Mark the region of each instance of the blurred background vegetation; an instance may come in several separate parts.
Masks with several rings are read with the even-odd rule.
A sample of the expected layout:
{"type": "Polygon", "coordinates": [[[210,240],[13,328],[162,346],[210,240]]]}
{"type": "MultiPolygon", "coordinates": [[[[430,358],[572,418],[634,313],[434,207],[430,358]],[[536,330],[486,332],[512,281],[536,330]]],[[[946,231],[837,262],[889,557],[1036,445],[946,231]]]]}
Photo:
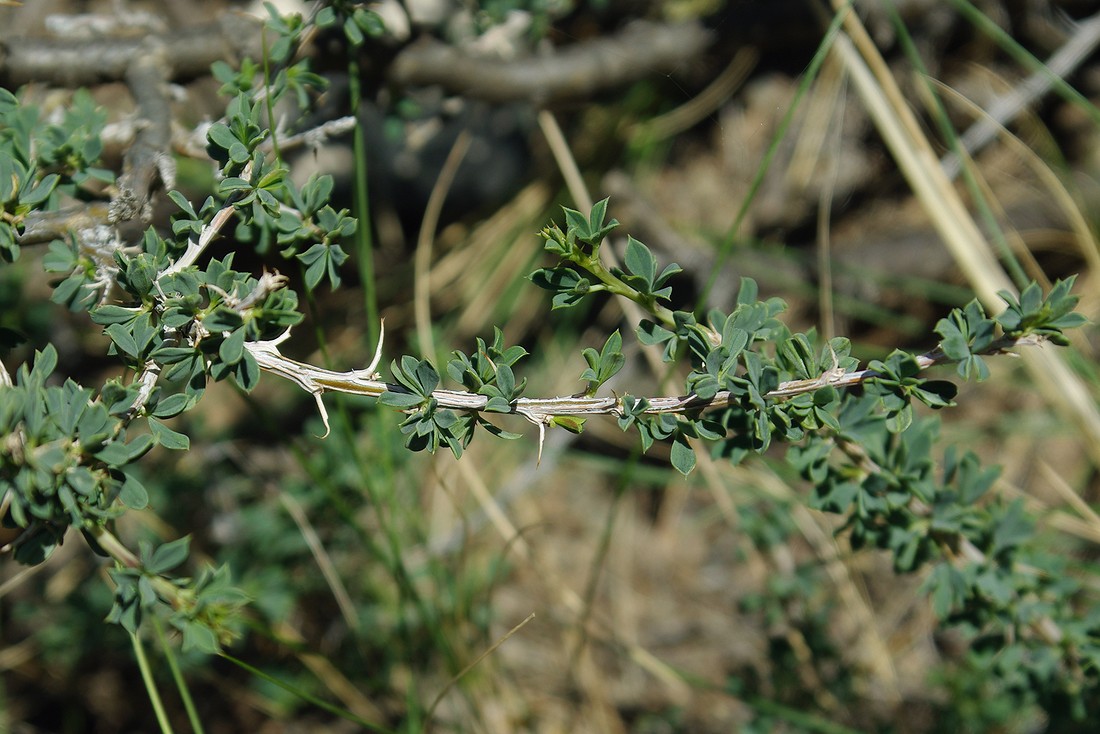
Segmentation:
{"type": "MultiPolygon", "coordinates": [[[[636,436],[595,418],[581,435],[551,431],[538,464],[536,430],[516,420],[522,441],[477,441],[461,461],[405,451],[395,411],[346,396],[326,397],[334,429],[326,439],[311,396],[267,375],[250,396],[220,382],[174,427],[192,436],[188,453],[153,452],[140,467],[152,509],[127,514],[117,531],[125,539],[192,537],[192,572],[207,562],[227,563],[252,600],[230,653],[262,674],[217,658],[183,655],[179,660],[206,732],[358,732],[348,715],[397,731],[535,732],[1070,731],[1087,726],[989,681],[989,659],[936,627],[918,575],[896,576],[887,557],[849,549],[837,518],[806,509],[807,488],[777,454],[735,468],[705,461],[687,481],[669,467],[666,446],[640,456],[636,436]]],[[[861,360],[935,345],[935,320],[971,299],[978,286],[964,276],[884,144],[837,55],[806,76],[833,12],[814,0],[416,2],[373,3],[389,34],[363,43],[350,80],[340,35],[315,39],[312,68],[330,81],[312,124],[346,114],[350,83],[360,83],[374,254],[352,253],[341,288],[304,298],[309,318],[286,349],[294,358],[342,370],[366,365],[375,350],[375,307],[387,325],[386,359],[405,353],[444,357],[499,328],[527,351],[528,395],[565,395],[583,390],[581,348],[599,347],[616,327],[627,333],[628,366],[610,386],[621,393],[662,394],[677,390],[643,360],[617,303],[605,300],[560,312],[524,276],[543,263],[537,232],[585,189],[662,259],[684,265],[676,298],[728,305],[741,275],[790,302],[789,325],[852,338],[861,360]],[[558,88],[533,73],[524,92],[506,94],[479,79],[425,80],[402,53],[427,40],[513,68],[551,47],[585,53],[638,19],[701,28],[706,42],[670,61],[651,64],[645,49],[611,46],[634,71],[626,76],[558,88]],[[565,160],[575,160],[580,178],[570,182],[565,160]]],[[[0,558],[0,732],[152,732],[156,727],[125,631],[103,622],[112,602],[104,562],[71,538],[46,564],[29,570],[0,558]]],[[[1078,272],[1083,313],[1097,316],[1100,122],[1088,103],[1042,92],[974,152],[976,177],[966,196],[985,207],[987,236],[1003,243],[1002,260],[1043,283],[1078,272]]],[[[1095,585],[1100,526],[1095,448],[1016,360],[1002,359],[988,382],[966,386],[942,430],[944,444],[958,443],[1005,467],[995,492],[1025,501],[1045,540],[1095,585]]],[[[1006,44],[951,2],[866,0],[856,8],[917,114],[947,156],[923,68],[959,135],[1022,86],[1031,72],[1006,44]]],[[[0,268],[0,325],[28,335],[29,344],[6,355],[9,370],[49,341],[61,351],[61,371],[94,385],[117,373],[98,328],[52,304],[40,249],[28,248],[18,263],[0,268]]],[[[1062,76],[1088,100],[1100,97],[1095,3],[987,0],[977,10],[1035,58],[1048,59],[1073,42],[1085,49],[1062,76]]],[[[0,9],[0,38],[35,38],[58,32],[51,18],[81,13],[135,20],[129,34],[169,33],[247,9],[237,3],[189,0],[172,3],[43,1],[0,9]]],[[[294,155],[292,173],[300,182],[317,170],[337,176],[336,204],[352,208],[356,157],[348,137],[294,155]]],[[[224,112],[223,74],[179,79],[174,115],[181,135],[224,112]]],[[[210,188],[213,171],[179,146],[179,187],[198,203],[210,188]]],[[[110,82],[90,90],[113,124],[134,111],[125,86],[110,82]]],[[[149,646],[170,718],[183,731],[189,727],[165,661],[149,646]]],[[[1095,329],[1075,336],[1075,373],[1096,390],[1095,329]]],[[[215,251],[237,250],[238,270],[288,267],[226,237],[215,251]]],[[[47,110],[69,102],[69,93],[43,80],[22,93],[47,110]]],[[[107,139],[104,160],[117,166],[121,148],[107,139]]]]}

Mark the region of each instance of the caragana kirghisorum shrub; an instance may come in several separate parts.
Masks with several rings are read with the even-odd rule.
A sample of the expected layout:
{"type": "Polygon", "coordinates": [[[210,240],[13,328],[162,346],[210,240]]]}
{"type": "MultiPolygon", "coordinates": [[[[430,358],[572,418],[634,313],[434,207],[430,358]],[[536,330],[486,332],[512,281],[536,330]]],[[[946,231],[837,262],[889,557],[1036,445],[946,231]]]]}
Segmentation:
{"type": "MultiPolygon", "coordinates": [[[[915,416],[915,403],[938,409],[953,405],[954,383],[921,376],[933,364],[954,363],[962,379],[986,378],[985,358],[1016,347],[1067,343],[1063,331],[1081,324],[1068,278],[1044,295],[1034,282],[1017,295],[1002,293],[1007,309],[991,318],[976,300],[938,322],[939,347],[922,355],[899,350],[860,369],[846,339],[791,332],[778,318],[786,306],[778,297],[760,301],[754,282],[743,279],[731,312],[674,310],[670,279],[680,268],[660,265],[648,246],[630,237],[621,267],[607,267],[600,251],[618,223],[606,220],[606,199],[586,214],[566,208],[563,224],[543,229],[544,248],[557,261],[530,274],[535,285],[550,291],[553,308],[567,308],[600,291],[635,302],[647,313],[633,336],[688,372],[679,396],[607,395],[602,386],[624,366],[623,334],[613,332],[600,350],[584,349],[583,393],[566,397],[527,397],[527,381],[516,376],[526,350],[505,344],[500,330],[469,353],[456,352],[444,368],[407,354],[390,362],[391,383],[377,374],[382,342],[371,365],[353,372],[336,372],[286,359],[278,348],[303,317],[295,294],[279,274],[235,271],[232,256],[210,257],[207,246],[235,220],[237,238],[303,262],[306,288],[339,284],[338,268],[346,258],[340,242],[355,233],[357,221],[331,206],[332,178],[317,176],[299,189],[288,180],[261,105],[248,94],[249,85],[223,68],[218,76],[236,96],[206,134],[208,154],[220,173],[214,194],[198,206],[176,190],[167,193],[177,209],[168,232],[149,228],[137,242],[123,242],[111,227],[51,241],[44,266],[58,275],[53,300],[87,316],[110,338],[110,351],[134,376],[88,387],[56,375],[57,351],[48,344],[12,376],[0,368],[0,513],[6,525],[20,530],[9,549],[22,564],[42,563],[72,528],[114,561],[115,602],[108,618],[134,632],[146,614],[164,614],[183,635],[184,645],[212,653],[231,639],[241,596],[233,590],[225,567],[186,580],[172,574],[188,556],[187,538],[132,552],[111,531],[115,518],[150,501],[131,468],[156,444],[186,451],[190,439],[161,422],[195,407],[210,381],[231,380],[248,392],[266,371],[292,381],[313,395],[327,422],[321,395],[329,390],[372,396],[405,415],[397,427],[411,450],[447,448],[459,458],[479,427],[499,437],[516,437],[491,422],[494,414],[521,415],[539,428],[581,431],[587,419],[601,415],[638,434],[643,451],[657,441],[670,442],[674,468],[690,474],[699,449],[735,464],[781,443],[789,463],[809,482],[811,506],[844,516],[852,544],[888,550],[899,574],[930,566],[926,588],[937,616],[969,634],[976,651],[996,650],[986,669],[1022,698],[1082,711],[1100,680],[1100,612],[1077,603],[1083,591],[1056,559],[1032,545],[1033,522],[1021,504],[985,499],[998,473],[951,446],[938,458],[935,420],[915,416]]],[[[0,89],[0,256],[15,260],[23,234],[57,211],[63,196],[81,198],[80,182],[92,176],[103,178],[97,142],[103,118],[80,96],[60,123],[46,123],[16,96],[0,89]]],[[[323,81],[289,59],[302,26],[284,22],[274,61],[288,64],[272,95],[307,98],[323,81]]]]}

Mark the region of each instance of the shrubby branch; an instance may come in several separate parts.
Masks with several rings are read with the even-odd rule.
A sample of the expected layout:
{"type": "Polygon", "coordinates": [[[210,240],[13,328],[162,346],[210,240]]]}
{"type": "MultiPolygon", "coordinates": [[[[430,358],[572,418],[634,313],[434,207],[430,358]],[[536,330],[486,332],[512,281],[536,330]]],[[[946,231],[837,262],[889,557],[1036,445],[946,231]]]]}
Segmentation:
{"type": "Polygon", "coordinates": [[[150,199],[157,176],[168,190],[175,188],[175,163],[170,154],[172,124],[168,98],[169,64],[165,49],[159,44],[151,43],[146,53],[134,59],[127,70],[126,81],[137,107],[137,134],[125,153],[123,171],[117,182],[118,193],[111,204],[109,223],[115,223],[137,219],[147,224],[152,218],[150,199]]]}
{"type": "Polygon", "coordinates": [[[389,78],[392,83],[405,87],[439,85],[452,92],[493,102],[526,101],[545,104],[567,98],[583,98],[634,81],[647,74],[672,72],[698,56],[715,37],[698,23],[662,24],[636,20],[616,35],[580,42],[549,53],[509,59],[504,64],[500,59],[476,56],[467,51],[427,38],[403,50],[390,67],[389,78]]]}
{"type": "MultiPolygon", "coordinates": [[[[227,569],[207,570],[187,582],[174,576],[189,552],[187,538],[132,552],[110,530],[112,520],[151,501],[132,466],[155,445],[186,450],[190,438],[163,423],[195,407],[211,382],[230,380],[247,392],[269,371],[313,395],[327,430],[324,392],[366,395],[404,415],[398,428],[410,450],[450,449],[459,458],[479,428],[500,438],[517,438],[488,420],[493,414],[521,416],[539,427],[540,444],[549,427],[581,433],[588,417],[611,416],[622,430],[636,432],[643,452],[659,441],[668,445],[671,465],[687,476],[695,467],[697,445],[734,464],[784,444],[787,464],[808,482],[811,506],[844,517],[851,543],[888,550],[899,574],[931,566],[927,586],[935,612],[943,619],[1010,650],[1042,695],[1072,697],[1080,706],[1100,676],[1100,620],[1077,621],[1074,580],[1024,569],[1059,566],[1034,548],[1031,521],[1020,507],[986,497],[998,474],[952,448],[935,459],[936,422],[916,415],[916,404],[936,409],[952,406],[956,385],[923,376],[928,368],[952,363],[963,380],[989,376],[985,358],[1021,347],[1068,344],[1064,331],[1081,325],[1070,277],[1044,293],[1033,282],[1018,294],[1000,292],[1006,308],[992,317],[975,300],[937,322],[937,349],[918,355],[899,351],[860,367],[847,340],[793,332],[778,318],[786,304],[759,296],[755,282],[743,278],[733,308],[700,314],[671,308],[676,263],[661,266],[648,245],[629,237],[620,263],[601,260],[601,247],[619,222],[607,219],[607,199],[542,230],[543,247],[555,262],[530,274],[532,283],[550,292],[552,308],[571,308],[598,292],[628,301],[645,315],[634,327],[638,342],[659,348],[663,361],[689,370],[679,396],[600,395],[627,362],[620,332],[583,351],[582,391],[572,396],[530,397],[516,367],[528,352],[505,344],[502,331],[440,365],[405,354],[389,363],[390,381],[381,378],[382,337],[367,368],[340,372],[293,360],[280,350],[304,316],[285,276],[265,270],[257,277],[233,269],[233,253],[215,259],[209,247],[235,221],[234,239],[297,263],[307,290],[339,285],[344,243],[355,234],[359,222],[331,205],[334,183],[328,175],[293,184],[274,144],[269,93],[310,101],[325,81],[293,60],[305,26],[272,18],[274,61],[296,71],[257,91],[249,73],[222,69],[218,79],[236,93],[223,118],[205,129],[205,152],[217,168],[214,192],[198,207],[172,187],[167,83],[204,69],[232,49],[253,49],[259,24],[226,14],[218,26],[138,42],[90,41],[59,45],[9,39],[0,50],[0,73],[17,82],[33,79],[73,85],[124,78],[137,101],[139,124],[112,202],[59,210],[57,192],[76,198],[95,169],[102,120],[87,98],[75,98],[71,119],[48,125],[14,95],[0,90],[0,257],[13,261],[22,246],[51,239],[44,266],[59,276],[53,298],[104,328],[111,351],[133,375],[94,387],[56,379],[57,350],[49,345],[11,376],[0,363],[0,514],[21,531],[5,548],[24,564],[42,563],[73,527],[84,533],[92,548],[114,558],[115,603],[108,618],[135,632],[143,614],[166,609],[188,646],[213,653],[232,636],[234,614],[243,600],[230,586],[227,569]],[[147,219],[159,176],[176,208],[169,224],[128,242],[116,224],[147,219]]],[[[500,65],[425,41],[399,51],[389,74],[399,84],[439,83],[451,90],[496,99],[549,99],[589,93],[692,58],[712,37],[699,27],[635,24],[613,38],[578,43],[549,55],[500,65]]],[[[316,25],[342,30],[353,47],[373,25],[362,8],[340,15],[328,6],[315,15],[316,25]]],[[[314,139],[352,123],[347,119],[314,130],[314,139]]]]}
{"type": "MultiPolygon", "coordinates": [[[[291,381],[316,397],[328,391],[380,398],[384,393],[409,394],[409,390],[399,384],[379,380],[378,366],[381,355],[381,341],[370,365],[362,369],[341,372],[321,368],[285,357],[278,347],[290,337],[288,332],[278,339],[246,343],[246,348],[256,359],[261,369],[291,381]]],[[[568,416],[586,417],[602,415],[620,417],[624,415],[624,401],[634,401],[639,398],[630,397],[573,395],[554,397],[521,397],[511,402],[507,413],[521,416],[536,424],[547,424],[553,417],[568,416]]],[[[813,378],[786,381],[764,395],[766,400],[779,400],[813,392],[828,387],[847,389],[883,375],[872,369],[848,371],[832,368],[813,378]]],[[[647,405],[643,412],[648,415],[693,413],[726,407],[736,398],[728,391],[722,390],[705,399],[693,394],[645,398],[647,405]]],[[[490,399],[487,395],[455,390],[433,390],[430,395],[441,408],[475,412],[484,411],[490,399]]],[[[1030,335],[1016,338],[1002,336],[981,353],[987,355],[1013,354],[1010,349],[1040,345],[1045,341],[1041,336],[1030,335]]],[[[958,362],[937,349],[915,357],[921,369],[958,362]]]]}
{"type": "Polygon", "coordinates": [[[11,37],[0,39],[0,75],[12,89],[30,83],[47,83],[66,88],[75,88],[124,79],[138,59],[149,54],[151,49],[160,48],[168,64],[169,76],[172,81],[208,75],[212,64],[227,58],[262,57],[262,47],[259,22],[249,16],[228,12],[220,15],[217,21],[208,24],[174,29],[159,35],[109,37],[85,40],[21,37],[11,37]]]}

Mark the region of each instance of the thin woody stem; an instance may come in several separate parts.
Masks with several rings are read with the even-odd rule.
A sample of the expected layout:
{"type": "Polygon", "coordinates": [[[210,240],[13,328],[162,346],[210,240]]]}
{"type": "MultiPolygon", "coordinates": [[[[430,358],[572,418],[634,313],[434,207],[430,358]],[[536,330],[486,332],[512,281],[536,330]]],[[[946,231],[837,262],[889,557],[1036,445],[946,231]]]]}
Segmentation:
{"type": "Polygon", "coordinates": [[[579,265],[598,278],[608,289],[612,293],[633,301],[646,310],[665,326],[673,331],[676,327],[673,311],[659,304],[653,296],[646,296],[625,283],[606,268],[599,258],[594,256],[581,261],[573,260],[579,265]]]}
{"type": "MultiPolygon", "coordinates": [[[[158,276],[158,282],[165,277],[182,271],[191,266],[195,265],[199,258],[226,224],[235,211],[233,204],[238,195],[227,199],[223,207],[214,215],[209,224],[204,227],[197,238],[191,238],[184,253],[158,276]]],[[[250,178],[252,169],[251,160],[239,175],[243,178],[250,178]]]]}
{"type": "MultiPolygon", "coordinates": [[[[262,369],[292,381],[317,398],[325,391],[380,397],[384,392],[409,393],[403,386],[379,380],[375,371],[380,355],[381,343],[372,364],[366,369],[343,372],[328,370],[287,358],[277,349],[280,340],[244,344],[262,369]]],[[[599,397],[568,397],[518,398],[511,403],[509,412],[540,424],[555,416],[623,415],[623,398],[613,396],[599,397]]],[[[834,367],[816,378],[784,382],[763,397],[770,399],[784,399],[826,387],[843,388],[860,384],[881,374],[869,368],[845,373],[834,367]]],[[[646,414],[683,413],[719,408],[728,405],[733,397],[729,391],[720,391],[708,400],[695,395],[657,397],[647,398],[646,414]]],[[[487,396],[464,391],[435,390],[431,395],[442,408],[476,412],[484,410],[489,400],[487,396]]],[[[983,354],[999,354],[1018,346],[1034,346],[1042,343],[1042,337],[1032,335],[1018,338],[1003,337],[993,342],[983,354]]],[[[920,369],[956,362],[937,349],[916,357],[920,369]]]]}

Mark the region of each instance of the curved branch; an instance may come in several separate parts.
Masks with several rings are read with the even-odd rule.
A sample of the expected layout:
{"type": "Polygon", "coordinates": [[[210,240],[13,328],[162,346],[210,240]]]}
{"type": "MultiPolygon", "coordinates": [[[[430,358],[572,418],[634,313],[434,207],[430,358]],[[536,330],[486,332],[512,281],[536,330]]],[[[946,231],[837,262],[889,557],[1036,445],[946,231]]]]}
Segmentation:
{"type": "Polygon", "coordinates": [[[31,82],[46,83],[71,88],[124,79],[135,60],[148,53],[148,42],[163,44],[172,80],[207,75],[213,62],[237,55],[258,58],[262,55],[260,35],[261,22],[243,14],[223,13],[216,22],[188,28],[174,29],[165,34],[140,37],[105,38],[83,41],[46,38],[6,38],[0,41],[0,75],[12,89],[31,82]]]}
{"type": "Polygon", "coordinates": [[[107,202],[92,202],[50,211],[33,211],[27,214],[23,221],[23,232],[16,235],[16,242],[21,246],[44,244],[59,239],[64,239],[72,232],[80,232],[104,225],[108,222],[109,208],[107,202]]]}
{"type": "Polygon", "coordinates": [[[137,107],[138,116],[137,133],[133,144],[127,148],[124,160],[124,171],[118,180],[118,194],[110,205],[110,222],[115,223],[138,219],[147,223],[152,217],[150,198],[158,175],[167,190],[175,187],[174,163],[169,151],[171,140],[171,118],[167,90],[170,71],[170,64],[164,45],[154,40],[149,42],[145,53],[135,58],[126,72],[126,81],[137,107]]]}
{"type": "Polygon", "coordinates": [[[441,42],[426,39],[401,51],[394,60],[389,70],[389,80],[398,86],[441,85],[449,91],[496,102],[526,100],[542,104],[565,98],[587,96],[640,79],[650,73],[668,73],[694,58],[709,45],[714,36],[699,23],[673,25],[636,21],[616,35],[583,42],[557,50],[548,55],[511,60],[504,64],[500,59],[476,57],[441,42]]]}

